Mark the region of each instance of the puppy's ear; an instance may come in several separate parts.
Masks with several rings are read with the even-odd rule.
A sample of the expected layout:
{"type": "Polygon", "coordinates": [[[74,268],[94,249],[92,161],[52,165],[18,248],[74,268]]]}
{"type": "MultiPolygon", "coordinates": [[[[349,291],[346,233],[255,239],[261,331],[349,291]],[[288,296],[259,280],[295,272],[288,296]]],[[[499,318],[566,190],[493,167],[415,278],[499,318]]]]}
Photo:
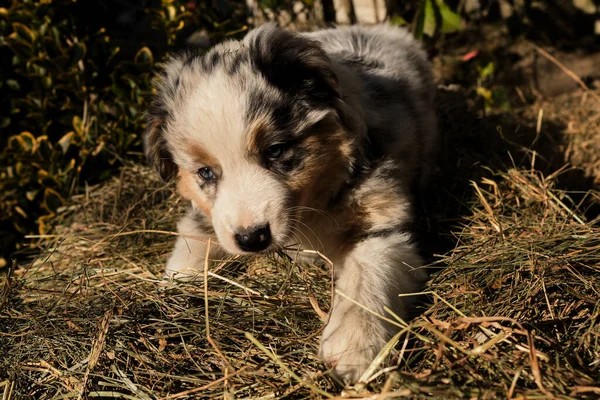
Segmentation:
{"type": "Polygon", "coordinates": [[[340,96],[337,76],[332,69],[330,60],[318,42],[294,33],[282,30],[273,23],[268,23],[254,30],[247,36],[245,40],[249,47],[251,56],[255,66],[270,83],[284,92],[310,100],[324,102],[340,96]]]}
{"type": "Polygon", "coordinates": [[[167,115],[167,112],[161,102],[160,98],[156,97],[152,102],[149,108],[146,116],[147,122],[146,130],[144,136],[144,149],[148,162],[157,170],[164,182],[168,182],[177,172],[177,168],[168,149],[164,136],[163,129],[167,115]]]}
{"type": "Polygon", "coordinates": [[[144,149],[148,161],[157,171],[165,182],[167,182],[176,175],[178,169],[168,148],[164,132],[167,119],[169,115],[169,104],[173,104],[176,94],[185,60],[190,59],[190,54],[183,52],[173,57],[166,63],[162,72],[156,76],[153,85],[157,92],[151,102],[146,115],[147,126],[144,137],[144,149]]]}

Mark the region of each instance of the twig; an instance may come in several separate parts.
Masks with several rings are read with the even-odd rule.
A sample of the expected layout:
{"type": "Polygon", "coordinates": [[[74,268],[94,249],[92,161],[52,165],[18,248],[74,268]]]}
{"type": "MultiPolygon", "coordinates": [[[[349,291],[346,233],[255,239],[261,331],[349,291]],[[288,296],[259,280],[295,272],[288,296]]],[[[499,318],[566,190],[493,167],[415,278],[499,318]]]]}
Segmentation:
{"type": "Polygon", "coordinates": [[[11,400],[15,384],[15,381],[12,381],[6,380],[2,382],[0,382],[0,388],[5,387],[2,397],[2,400],[11,400]]]}
{"type": "Polygon", "coordinates": [[[600,97],[593,91],[573,72],[569,69],[563,64],[550,54],[543,49],[533,43],[533,46],[537,52],[549,60],[562,70],[566,74],[571,78],[583,89],[592,96],[596,100],[600,103],[600,97]]]}
{"type": "Polygon", "coordinates": [[[248,366],[244,366],[231,374],[224,376],[201,387],[194,388],[167,396],[160,399],[161,400],[169,400],[188,396],[195,393],[201,392],[214,386],[228,379],[238,375],[248,368],[248,366]]]}
{"type": "Polygon", "coordinates": [[[283,363],[275,354],[270,351],[261,343],[249,332],[245,332],[246,338],[252,342],[256,346],[261,350],[274,362],[279,366],[287,373],[296,380],[305,384],[305,386],[317,393],[328,398],[334,397],[329,393],[321,389],[314,385],[311,381],[303,380],[283,363]]]}
{"type": "Polygon", "coordinates": [[[540,391],[544,393],[548,398],[553,399],[556,397],[544,387],[538,361],[537,354],[535,347],[533,338],[531,332],[527,330],[527,337],[529,348],[529,353],[530,363],[534,380],[540,391]]]}
{"type": "Polygon", "coordinates": [[[78,399],[82,399],[84,395],[89,377],[90,374],[96,365],[103,350],[111,319],[113,315],[113,309],[111,308],[103,316],[99,323],[99,332],[97,337],[93,344],[91,351],[88,357],[88,363],[84,377],[81,384],[80,390],[78,395],[78,399]]]}
{"type": "Polygon", "coordinates": [[[215,273],[209,271],[208,270],[207,275],[223,281],[239,288],[247,292],[261,297],[265,299],[269,299],[268,295],[261,294],[261,293],[257,291],[247,287],[230,279],[224,277],[215,273]]]}
{"type": "Polygon", "coordinates": [[[322,253],[316,250],[310,250],[306,249],[301,251],[310,254],[315,254],[321,258],[329,264],[331,268],[330,273],[330,305],[329,312],[326,318],[323,318],[319,312],[321,311],[319,307],[315,308],[311,300],[311,304],[317,313],[323,319],[325,319],[325,324],[326,326],[329,322],[334,305],[335,293],[335,267],[333,262],[326,256],[322,253]]]}
{"type": "Polygon", "coordinates": [[[226,369],[233,371],[235,370],[230,364],[226,358],[222,353],[220,349],[211,337],[210,332],[209,312],[208,293],[208,275],[209,257],[211,241],[209,237],[207,243],[207,247],[205,256],[204,267],[204,292],[205,314],[205,322],[206,336],[208,341],[226,365],[226,369]]]}

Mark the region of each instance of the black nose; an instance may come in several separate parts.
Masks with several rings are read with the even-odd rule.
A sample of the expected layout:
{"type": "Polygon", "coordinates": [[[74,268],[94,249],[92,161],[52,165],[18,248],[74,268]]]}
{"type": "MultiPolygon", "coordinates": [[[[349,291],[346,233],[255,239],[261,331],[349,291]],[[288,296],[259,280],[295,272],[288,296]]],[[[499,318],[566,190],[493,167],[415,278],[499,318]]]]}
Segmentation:
{"type": "Polygon", "coordinates": [[[256,252],[266,249],[271,244],[271,233],[269,224],[259,226],[255,226],[247,229],[239,229],[235,235],[235,239],[238,245],[243,251],[256,252]]]}

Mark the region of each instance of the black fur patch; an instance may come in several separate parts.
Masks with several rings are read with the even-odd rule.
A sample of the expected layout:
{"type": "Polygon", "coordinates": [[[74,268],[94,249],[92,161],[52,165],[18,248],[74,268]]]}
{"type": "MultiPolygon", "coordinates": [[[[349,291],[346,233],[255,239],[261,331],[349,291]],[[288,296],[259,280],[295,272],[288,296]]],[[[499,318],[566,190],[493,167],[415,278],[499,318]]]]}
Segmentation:
{"type": "Polygon", "coordinates": [[[201,62],[203,70],[207,73],[212,73],[221,62],[221,55],[218,51],[214,49],[208,53],[202,58],[201,62]]]}
{"type": "Polygon", "coordinates": [[[280,137],[279,141],[285,141],[293,139],[296,133],[294,128],[301,122],[302,117],[306,115],[306,111],[299,102],[295,102],[293,98],[287,97],[283,99],[279,97],[275,98],[269,93],[257,91],[248,94],[249,102],[246,117],[249,125],[253,121],[263,116],[267,116],[271,118],[273,125],[273,135],[280,137]]]}
{"type": "Polygon", "coordinates": [[[215,233],[212,225],[208,218],[202,213],[200,212],[195,212],[191,215],[193,216],[193,220],[197,225],[200,230],[203,231],[208,234],[211,235],[215,233]]]}
{"type": "Polygon", "coordinates": [[[240,50],[235,52],[230,53],[227,59],[226,66],[226,70],[229,75],[234,75],[238,73],[241,68],[241,66],[249,61],[249,55],[247,50],[240,50]]]}
{"type": "Polygon", "coordinates": [[[250,44],[250,53],[254,67],[264,76],[267,81],[285,94],[289,95],[298,100],[306,101],[313,106],[329,104],[333,98],[339,97],[337,77],[331,68],[330,60],[318,43],[290,32],[284,31],[273,26],[267,26],[253,38],[250,44]]]}
{"type": "Polygon", "coordinates": [[[183,66],[188,68],[195,64],[195,63],[201,59],[202,59],[203,55],[200,53],[191,53],[193,54],[189,54],[183,63],[183,66]]]}
{"type": "Polygon", "coordinates": [[[306,150],[300,145],[295,145],[293,142],[285,151],[281,158],[273,161],[265,160],[263,162],[264,166],[271,171],[281,175],[287,174],[296,169],[301,167],[306,156],[306,150]]]}
{"type": "Polygon", "coordinates": [[[154,99],[151,103],[146,114],[147,124],[144,139],[144,149],[148,161],[160,175],[162,179],[166,182],[173,178],[177,171],[177,167],[174,162],[171,155],[167,149],[163,133],[163,127],[169,115],[168,110],[160,96],[154,99]]]}
{"type": "Polygon", "coordinates": [[[360,240],[364,240],[370,238],[386,238],[394,235],[399,234],[410,232],[410,229],[406,226],[397,226],[395,227],[383,229],[369,230],[359,237],[360,240]]]}

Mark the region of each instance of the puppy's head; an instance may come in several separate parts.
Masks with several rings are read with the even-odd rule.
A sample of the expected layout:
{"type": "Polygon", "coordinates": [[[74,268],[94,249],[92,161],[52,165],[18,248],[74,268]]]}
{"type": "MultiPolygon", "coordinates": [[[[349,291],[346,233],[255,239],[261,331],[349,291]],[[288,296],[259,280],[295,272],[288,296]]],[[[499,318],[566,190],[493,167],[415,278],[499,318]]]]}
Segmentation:
{"type": "Polygon", "coordinates": [[[244,40],[223,43],[205,54],[184,54],[170,59],[157,83],[157,94],[148,112],[148,123],[145,138],[145,149],[149,160],[165,180],[177,178],[179,192],[210,220],[222,247],[233,253],[256,252],[283,246],[293,236],[300,207],[318,207],[336,193],[351,171],[358,139],[347,122],[350,113],[342,100],[338,82],[330,61],[319,44],[299,35],[283,31],[272,25],[266,25],[249,33],[244,40]]]}

